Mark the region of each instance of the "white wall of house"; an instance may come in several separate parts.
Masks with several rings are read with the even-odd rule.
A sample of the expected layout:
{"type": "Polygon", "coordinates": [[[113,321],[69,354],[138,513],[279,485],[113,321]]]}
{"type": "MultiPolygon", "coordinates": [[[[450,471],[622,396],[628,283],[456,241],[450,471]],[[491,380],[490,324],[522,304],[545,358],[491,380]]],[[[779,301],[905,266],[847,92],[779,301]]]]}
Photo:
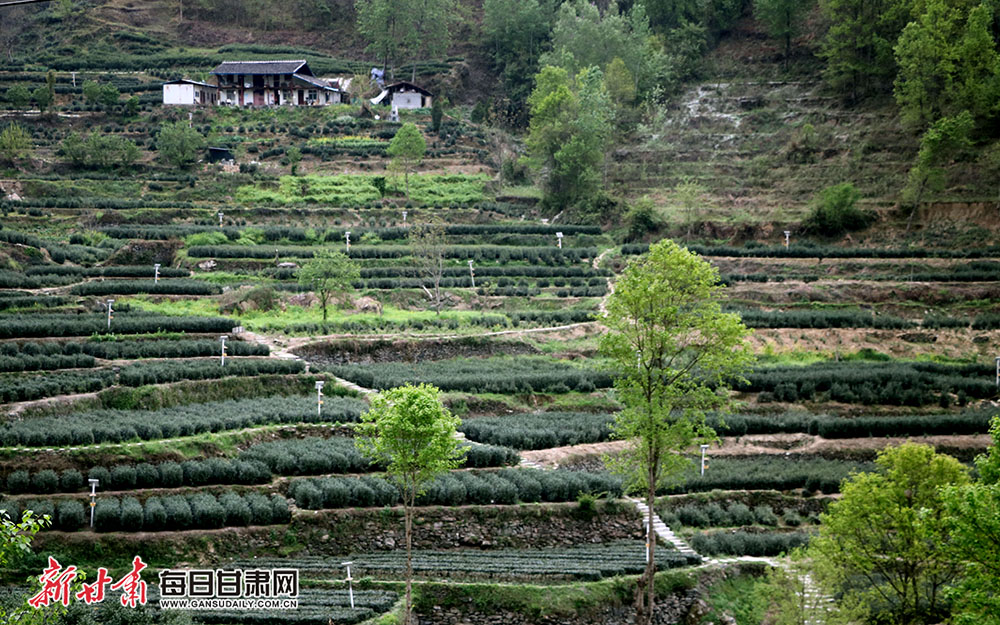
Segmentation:
{"type": "Polygon", "coordinates": [[[422,95],[418,92],[406,91],[396,91],[392,96],[391,106],[394,106],[400,109],[412,109],[421,108],[422,95]]]}
{"type": "Polygon", "coordinates": [[[182,83],[180,84],[163,84],[163,105],[169,105],[193,106],[196,102],[195,100],[194,89],[195,85],[182,83]]]}

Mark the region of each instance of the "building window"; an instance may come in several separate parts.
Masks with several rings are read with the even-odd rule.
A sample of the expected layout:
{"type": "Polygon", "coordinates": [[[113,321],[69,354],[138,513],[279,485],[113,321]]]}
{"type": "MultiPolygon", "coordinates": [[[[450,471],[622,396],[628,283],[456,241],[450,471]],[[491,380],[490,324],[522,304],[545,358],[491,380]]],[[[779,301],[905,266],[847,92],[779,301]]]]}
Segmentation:
{"type": "Polygon", "coordinates": [[[307,99],[310,101],[316,101],[318,96],[317,91],[315,90],[309,90],[307,95],[307,99]]]}

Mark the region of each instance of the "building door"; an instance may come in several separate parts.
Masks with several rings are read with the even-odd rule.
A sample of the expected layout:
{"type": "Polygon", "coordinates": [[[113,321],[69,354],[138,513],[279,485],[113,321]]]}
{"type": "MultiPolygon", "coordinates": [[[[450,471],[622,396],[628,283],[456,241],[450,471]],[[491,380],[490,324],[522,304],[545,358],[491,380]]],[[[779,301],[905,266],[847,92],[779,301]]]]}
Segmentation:
{"type": "Polygon", "coordinates": [[[298,104],[300,105],[304,105],[304,92],[303,90],[299,90],[297,91],[298,95],[298,104]]]}
{"type": "Polygon", "coordinates": [[[253,99],[254,106],[265,106],[265,98],[263,90],[255,90],[254,93],[254,101],[253,99]]]}

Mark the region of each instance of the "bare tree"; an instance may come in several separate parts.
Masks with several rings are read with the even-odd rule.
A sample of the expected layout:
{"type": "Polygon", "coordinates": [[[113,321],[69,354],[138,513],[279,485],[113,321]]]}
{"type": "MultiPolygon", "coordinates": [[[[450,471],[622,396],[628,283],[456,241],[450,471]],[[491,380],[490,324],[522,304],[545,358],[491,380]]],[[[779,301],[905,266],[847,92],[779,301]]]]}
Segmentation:
{"type": "Polygon", "coordinates": [[[444,272],[445,262],[445,226],[431,224],[412,227],[408,237],[415,263],[422,277],[429,282],[433,291],[423,284],[422,287],[432,303],[437,314],[440,315],[442,300],[441,284],[444,272]]]}

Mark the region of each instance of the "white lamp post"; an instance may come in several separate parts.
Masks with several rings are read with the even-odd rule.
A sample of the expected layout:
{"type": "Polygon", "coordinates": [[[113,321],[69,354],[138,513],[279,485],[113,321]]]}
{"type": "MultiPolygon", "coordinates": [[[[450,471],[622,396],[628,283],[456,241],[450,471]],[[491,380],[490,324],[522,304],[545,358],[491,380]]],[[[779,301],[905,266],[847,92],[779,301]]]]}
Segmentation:
{"type": "Polygon", "coordinates": [[[96,488],[99,483],[99,479],[90,478],[88,481],[90,485],[91,490],[90,495],[91,500],[90,503],[90,527],[93,528],[94,526],[94,512],[96,505],[96,488]]]}
{"type": "Polygon", "coordinates": [[[106,301],[107,313],[107,328],[110,332],[111,323],[113,316],[113,305],[114,299],[110,299],[106,301]]]}
{"type": "Polygon", "coordinates": [[[323,398],[322,389],[325,383],[324,381],[316,381],[315,386],[317,393],[317,415],[321,416],[322,412],[323,398]]]}
{"type": "Polygon", "coordinates": [[[161,264],[157,263],[158,264],[154,264],[154,284],[158,283],[159,271],[161,264]]]}
{"type": "Polygon", "coordinates": [[[408,211],[406,210],[402,210],[403,225],[405,226],[407,221],[407,217],[408,211]]]}
{"type": "Polygon", "coordinates": [[[346,249],[349,254],[350,246],[350,236],[351,232],[349,231],[345,231],[344,236],[345,234],[346,248],[346,249]]]}
{"type": "Polygon", "coordinates": [[[354,609],[355,607],[353,595],[353,589],[352,584],[353,578],[351,577],[350,566],[353,562],[349,561],[341,564],[347,568],[347,575],[345,581],[348,583],[349,595],[351,609],[354,609]]]}
{"type": "MultiPolygon", "coordinates": [[[[472,288],[475,288],[474,274],[473,261],[472,259],[468,259],[468,263],[469,267],[471,284],[472,288]]],[[[1000,361],[1000,359],[997,360],[1000,361]]]]}
{"type": "Polygon", "coordinates": [[[710,446],[706,444],[700,445],[701,451],[701,463],[700,472],[701,476],[704,476],[705,470],[707,465],[706,456],[706,452],[709,447],[710,446]]]}
{"type": "Polygon", "coordinates": [[[791,231],[786,230],[785,232],[784,230],[785,242],[785,247],[787,248],[789,247],[791,231]]]}
{"type": "Polygon", "coordinates": [[[228,337],[227,335],[221,335],[220,338],[221,345],[220,362],[220,367],[225,365],[226,352],[227,353],[226,341],[228,337]]]}
{"type": "Polygon", "coordinates": [[[223,221],[224,213],[220,210],[217,214],[219,219],[219,223],[220,229],[223,225],[223,221]]]}
{"type": "Polygon", "coordinates": [[[564,236],[562,232],[556,232],[557,242],[558,248],[562,250],[562,242],[563,236],[564,236]]]}

